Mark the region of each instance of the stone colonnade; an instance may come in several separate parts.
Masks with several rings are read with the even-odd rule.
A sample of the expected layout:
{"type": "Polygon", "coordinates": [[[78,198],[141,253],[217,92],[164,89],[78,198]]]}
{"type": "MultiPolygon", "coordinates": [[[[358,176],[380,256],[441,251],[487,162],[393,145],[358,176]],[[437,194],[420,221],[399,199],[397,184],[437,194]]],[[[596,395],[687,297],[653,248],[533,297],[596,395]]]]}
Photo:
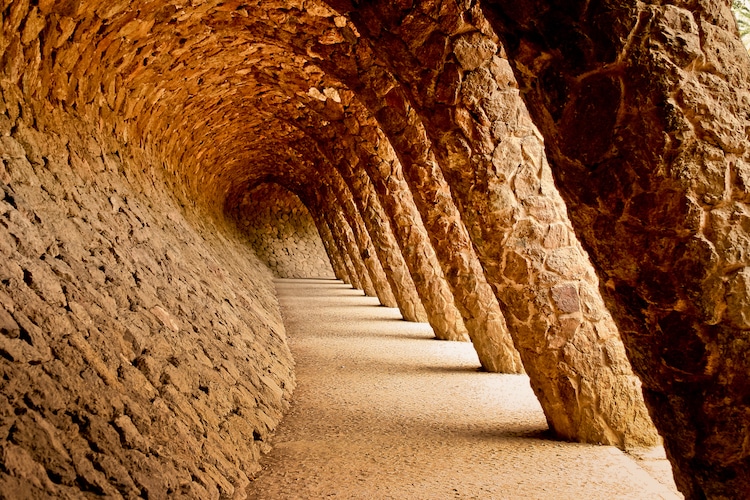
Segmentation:
{"type": "MultiPolygon", "coordinates": [[[[472,341],[485,370],[528,374],[552,430],[567,439],[626,446],[656,443],[661,433],[681,489],[691,498],[730,497],[750,489],[750,401],[748,385],[750,281],[748,269],[748,116],[750,61],[739,44],[727,0],[628,2],[602,0],[557,6],[561,2],[493,0],[410,2],[330,0],[244,2],[213,0],[188,5],[180,1],[55,2],[11,0],[2,13],[0,137],[62,136],[55,144],[82,173],[95,145],[65,140],[64,117],[131,156],[113,161],[112,176],[149,187],[140,192],[169,199],[201,233],[235,231],[246,192],[271,181],[297,195],[309,211],[336,276],[414,321],[428,321],[439,339],[472,341]]],[[[266,437],[286,396],[274,381],[266,383],[271,410],[258,412],[258,441],[266,437]]],[[[165,395],[180,385],[176,357],[160,376],[143,361],[141,369],[165,395]]],[[[41,172],[52,162],[29,146],[22,156],[8,140],[0,143],[4,163],[25,157],[41,172]]],[[[246,341],[258,372],[289,369],[264,360],[262,353],[286,350],[246,341]]],[[[275,306],[264,303],[269,278],[264,274],[257,317],[275,325],[275,306]]],[[[14,311],[2,306],[3,333],[20,331],[14,311]]],[[[29,184],[24,189],[30,204],[45,205],[41,186],[29,184]]],[[[8,186],[25,182],[14,165],[0,175],[8,186]]],[[[179,337],[181,328],[159,309],[149,309],[179,337]]],[[[5,356],[1,361],[10,374],[24,371],[5,356]]],[[[186,410],[169,419],[192,419],[195,429],[199,418],[186,410]]],[[[85,219],[96,231],[109,232],[108,223],[85,219]]],[[[15,200],[5,195],[4,213],[13,213],[15,200]]],[[[79,473],[69,473],[64,481],[84,485],[79,473]]],[[[113,253],[130,242],[112,237],[113,253]]],[[[189,389],[208,394],[212,389],[197,382],[189,389]]],[[[28,451],[42,469],[51,462],[28,451]]],[[[118,199],[103,186],[95,196],[118,199]]],[[[227,465],[226,477],[245,477],[227,465]]],[[[234,464],[258,458],[233,455],[234,464]]],[[[22,394],[7,406],[27,404],[22,394]]],[[[18,235],[1,248],[16,248],[18,235]]],[[[20,281],[35,284],[29,270],[20,281]]],[[[219,330],[222,322],[199,320],[219,330]]],[[[202,449],[199,431],[192,448],[202,449]]]]}

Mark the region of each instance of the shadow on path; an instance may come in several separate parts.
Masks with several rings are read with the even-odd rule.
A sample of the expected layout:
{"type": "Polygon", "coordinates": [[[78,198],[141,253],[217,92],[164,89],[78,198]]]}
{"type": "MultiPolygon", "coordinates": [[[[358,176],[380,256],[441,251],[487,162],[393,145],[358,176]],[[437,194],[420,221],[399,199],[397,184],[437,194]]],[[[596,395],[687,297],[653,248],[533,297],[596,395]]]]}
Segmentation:
{"type": "Polygon", "coordinates": [[[271,442],[273,449],[262,461],[263,468],[247,491],[251,499],[307,499],[330,498],[353,499],[680,499],[671,480],[668,463],[652,450],[640,454],[651,466],[648,472],[633,458],[615,448],[562,442],[549,439],[545,418],[525,376],[483,373],[470,343],[434,341],[429,324],[399,321],[399,310],[377,306],[377,301],[340,282],[328,280],[277,280],[277,286],[290,344],[297,363],[297,387],[291,409],[271,442]]]}

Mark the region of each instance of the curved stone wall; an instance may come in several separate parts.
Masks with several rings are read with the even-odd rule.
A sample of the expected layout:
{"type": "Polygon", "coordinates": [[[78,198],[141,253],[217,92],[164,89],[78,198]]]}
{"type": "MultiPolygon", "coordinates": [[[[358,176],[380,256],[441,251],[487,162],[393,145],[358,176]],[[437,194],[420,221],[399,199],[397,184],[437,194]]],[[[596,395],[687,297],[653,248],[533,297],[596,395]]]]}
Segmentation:
{"type": "MultiPolygon", "coordinates": [[[[6,113],[0,143],[0,411],[0,496],[7,498],[80,498],[81,494],[159,498],[177,495],[193,498],[241,498],[266,440],[286,407],[294,382],[291,359],[270,275],[239,236],[226,227],[189,217],[172,199],[162,183],[141,173],[151,170],[151,158],[98,134],[80,121],[52,119],[41,132],[18,116],[11,123],[6,113]]],[[[30,109],[22,107],[25,116],[34,116],[30,109]]],[[[35,115],[37,125],[46,118],[35,115]]]]}
{"type": "Polygon", "coordinates": [[[245,193],[241,202],[237,205],[235,215],[239,218],[238,223],[254,251],[273,273],[278,278],[334,278],[332,267],[312,217],[297,196],[277,184],[263,184],[245,193]]]}

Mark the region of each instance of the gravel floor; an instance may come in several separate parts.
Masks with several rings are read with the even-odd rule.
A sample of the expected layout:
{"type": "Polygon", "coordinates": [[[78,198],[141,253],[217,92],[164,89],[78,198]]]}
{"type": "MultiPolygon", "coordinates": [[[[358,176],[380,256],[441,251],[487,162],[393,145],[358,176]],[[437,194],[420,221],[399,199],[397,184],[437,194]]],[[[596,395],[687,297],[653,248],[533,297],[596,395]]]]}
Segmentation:
{"type": "Polygon", "coordinates": [[[661,449],[638,450],[627,455],[615,448],[560,442],[549,437],[545,419],[525,376],[492,374],[478,371],[479,363],[470,344],[434,340],[429,325],[402,321],[398,310],[379,306],[377,301],[336,280],[277,280],[277,287],[291,346],[296,359],[298,383],[292,407],[272,441],[273,450],[263,459],[263,469],[248,488],[249,499],[576,499],[664,499],[683,498],[674,487],[670,469],[661,449]]]}

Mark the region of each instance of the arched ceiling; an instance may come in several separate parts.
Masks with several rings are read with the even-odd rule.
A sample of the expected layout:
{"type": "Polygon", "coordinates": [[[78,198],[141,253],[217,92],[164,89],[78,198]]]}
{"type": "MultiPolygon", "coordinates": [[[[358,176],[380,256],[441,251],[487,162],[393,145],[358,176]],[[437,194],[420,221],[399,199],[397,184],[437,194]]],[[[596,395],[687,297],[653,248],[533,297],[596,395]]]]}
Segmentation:
{"type": "Polygon", "coordinates": [[[55,106],[60,105],[94,119],[122,139],[152,150],[164,166],[178,196],[213,211],[266,176],[289,176],[289,169],[330,168],[345,157],[356,164],[354,141],[344,141],[346,134],[377,126],[373,113],[391,121],[407,114],[408,105],[393,76],[384,69],[350,22],[319,0],[257,1],[123,1],[103,4],[92,0],[57,2],[47,0],[32,8],[32,15],[23,22],[22,7],[11,13],[7,26],[22,31],[21,42],[30,46],[7,49],[19,62],[7,70],[18,72],[26,92],[55,106]],[[392,116],[383,111],[384,107],[400,110],[392,116]],[[34,37],[41,32],[39,47],[34,47],[34,37]],[[317,165],[305,167],[304,157],[317,165]],[[293,162],[295,167],[280,167],[293,162]]]}

